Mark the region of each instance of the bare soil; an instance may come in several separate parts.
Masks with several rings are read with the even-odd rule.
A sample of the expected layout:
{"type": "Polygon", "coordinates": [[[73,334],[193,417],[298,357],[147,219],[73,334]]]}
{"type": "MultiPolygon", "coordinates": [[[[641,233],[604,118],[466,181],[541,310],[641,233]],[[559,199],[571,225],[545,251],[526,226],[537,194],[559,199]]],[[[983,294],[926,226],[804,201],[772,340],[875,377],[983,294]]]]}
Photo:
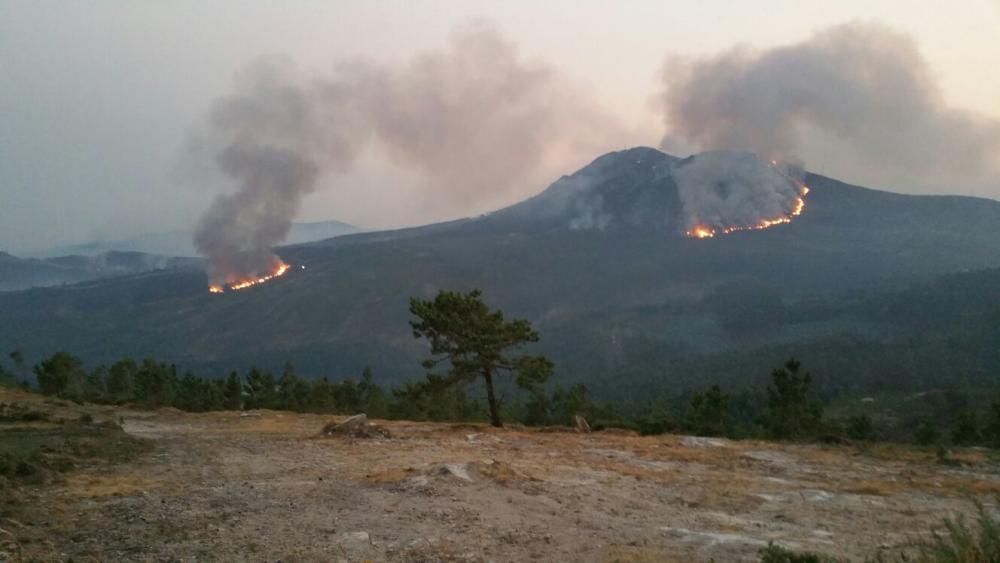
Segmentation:
{"type": "MultiPolygon", "coordinates": [[[[643,437],[609,432],[582,434],[470,425],[375,421],[391,433],[390,439],[321,438],[318,431],[336,417],[278,412],[185,414],[171,409],[148,412],[93,407],[94,416],[123,420],[126,432],[153,442],[153,451],[125,464],[76,469],[54,484],[32,488],[21,514],[0,524],[17,539],[24,559],[90,561],[630,561],[752,561],[770,540],[788,548],[862,560],[881,549],[898,551],[951,515],[971,512],[968,494],[987,500],[1000,490],[1000,468],[984,451],[955,452],[956,466],[937,464],[934,452],[895,446],[872,447],[796,445],[672,436],[643,437]]],[[[8,540],[7,558],[16,560],[8,540]]]]}

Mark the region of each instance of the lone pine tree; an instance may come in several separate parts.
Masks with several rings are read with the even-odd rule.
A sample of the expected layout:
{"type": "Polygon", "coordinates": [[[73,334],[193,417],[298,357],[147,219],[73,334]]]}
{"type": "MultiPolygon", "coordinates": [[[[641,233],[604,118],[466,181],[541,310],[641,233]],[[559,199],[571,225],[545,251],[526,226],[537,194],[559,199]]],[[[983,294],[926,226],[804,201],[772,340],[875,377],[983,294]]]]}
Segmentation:
{"type": "Polygon", "coordinates": [[[493,378],[502,375],[513,376],[517,385],[522,388],[531,389],[541,385],[552,374],[553,364],[543,356],[510,356],[509,352],[526,344],[538,341],[538,335],[531,327],[529,322],[523,319],[505,320],[502,311],[490,309],[481,299],[481,291],[475,290],[468,293],[440,291],[433,300],[410,298],[410,312],[418,319],[410,321],[415,338],[427,338],[431,346],[431,357],[421,363],[428,371],[440,365],[451,366],[445,374],[428,373],[427,386],[439,388],[461,385],[481,378],[485,385],[490,419],[493,426],[502,426],[493,378]]]}

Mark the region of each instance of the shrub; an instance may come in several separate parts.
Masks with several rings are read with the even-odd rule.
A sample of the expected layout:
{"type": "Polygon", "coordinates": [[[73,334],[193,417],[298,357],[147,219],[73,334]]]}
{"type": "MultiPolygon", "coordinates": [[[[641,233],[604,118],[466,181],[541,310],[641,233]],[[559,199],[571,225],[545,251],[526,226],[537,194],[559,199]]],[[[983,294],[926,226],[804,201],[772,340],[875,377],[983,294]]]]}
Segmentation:
{"type": "Polygon", "coordinates": [[[641,435],[655,435],[673,432],[677,431],[679,426],[676,421],[670,414],[662,412],[656,412],[643,417],[638,420],[635,425],[641,435]]]}
{"type": "Polygon", "coordinates": [[[871,417],[865,414],[850,417],[845,431],[850,439],[860,441],[870,441],[875,439],[874,425],[871,417]]]}
{"type": "Polygon", "coordinates": [[[837,563],[836,559],[821,555],[809,552],[794,552],[770,542],[767,546],[759,551],[760,563],[837,563]]]}
{"type": "Polygon", "coordinates": [[[730,398],[728,394],[724,393],[718,385],[714,385],[704,392],[696,393],[692,399],[687,421],[688,429],[694,434],[704,436],[722,436],[731,434],[730,407],[730,398]]]}
{"type": "Polygon", "coordinates": [[[959,413],[952,435],[952,442],[957,445],[972,445],[978,443],[981,438],[976,417],[975,412],[970,410],[964,410],[959,413]]]}
{"type": "Polygon", "coordinates": [[[1000,520],[992,514],[980,501],[973,499],[977,513],[974,526],[969,524],[964,516],[944,519],[944,532],[933,531],[931,540],[918,544],[920,561],[928,563],[983,563],[1000,561],[1000,520]]]}
{"type": "Polygon", "coordinates": [[[936,426],[928,422],[922,422],[916,429],[914,433],[914,438],[917,444],[924,446],[928,446],[936,444],[940,438],[940,434],[936,426]]]}
{"type": "Polygon", "coordinates": [[[767,389],[767,410],[765,414],[765,424],[768,436],[774,439],[798,439],[813,436],[819,431],[822,420],[822,405],[813,397],[811,388],[812,382],[810,373],[800,373],[800,362],[790,358],[782,368],[776,369],[772,372],[772,383],[767,389]]]}

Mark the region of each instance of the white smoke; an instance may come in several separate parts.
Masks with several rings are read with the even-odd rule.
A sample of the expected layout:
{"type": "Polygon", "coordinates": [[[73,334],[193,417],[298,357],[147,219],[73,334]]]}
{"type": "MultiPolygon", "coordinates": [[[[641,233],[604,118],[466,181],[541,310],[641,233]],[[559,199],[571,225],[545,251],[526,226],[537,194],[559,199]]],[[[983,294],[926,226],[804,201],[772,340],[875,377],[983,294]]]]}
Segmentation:
{"type": "Polygon", "coordinates": [[[330,173],[349,171],[361,151],[369,147],[389,157],[392,162],[421,176],[427,200],[443,200],[473,209],[484,201],[494,201],[532,181],[606,148],[622,136],[618,124],[592,104],[586,95],[546,64],[527,61],[490,26],[478,24],[455,31],[446,50],[418,55],[404,65],[387,65],[366,61],[341,61],[331,75],[307,75],[288,60],[269,56],[243,71],[232,94],[215,104],[206,127],[188,147],[201,169],[219,170],[238,190],[219,197],[201,219],[195,240],[197,248],[210,259],[210,277],[216,282],[229,281],[272,269],[276,260],[270,249],[284,240],[305,195],[321,187],[337,186],[330,173]]]}
{"type": "Polygon", "coordinates": [[[668,134],[663,143],[665,149],[687,145],[703,150],[718,149],[751,151],[766,159],[797,157],[845,179],[909,191],[974,193],[1000,198],[1000,121],[949,107],[913,39],[878,24],[852,23],[826,29],[797,44],[760,51],[742,48],[703,58],[673,60],[665,67],[662,103],[668,134]]]}
{"type": "Polygon", "coordinates": [[[746,228],[755,226],[765,219],[771,220],[790,216],[799,200],[801,181],[797,179],[798,170],[778,163],[764,163],[750,153],[715,151],[700,154],[680,162],[671,171],[677,185],[685,217],[685,231],[699,226],[718,231],[733,227],[746,228]]]}

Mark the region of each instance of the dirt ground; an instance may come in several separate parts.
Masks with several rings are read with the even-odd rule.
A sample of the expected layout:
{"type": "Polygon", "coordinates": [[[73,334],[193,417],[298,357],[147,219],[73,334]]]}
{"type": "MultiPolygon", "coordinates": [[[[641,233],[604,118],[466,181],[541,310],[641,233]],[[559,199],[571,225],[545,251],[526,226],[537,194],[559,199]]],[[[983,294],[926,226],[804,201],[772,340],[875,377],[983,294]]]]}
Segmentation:
{"type": "Polygon", "coordinates": [[[123,420],[126,432],[150,440],[155,448],[135,461],[117,466],[74,470],[56,483],[34,489],[21,520],[2,524],[22,539],[23,559],[90,561],[664,561],[752,561],[767,542],[858,560],[911,542],[949,515],[972,512],[967,494],[990,500],[1000,488],[1000,468],[981,451],[961,452],[959,466],[936,464],[933,452],[897,447],[807,446],[673,436],[642,437],[608,432],[581,434],[479,426],[379,421],[393,434],[391,439],[320,438],[317,431],[334,417],[276,412],[187,414],[169,408],[155,412],[102,410],[95,414],[123,420]]]}

